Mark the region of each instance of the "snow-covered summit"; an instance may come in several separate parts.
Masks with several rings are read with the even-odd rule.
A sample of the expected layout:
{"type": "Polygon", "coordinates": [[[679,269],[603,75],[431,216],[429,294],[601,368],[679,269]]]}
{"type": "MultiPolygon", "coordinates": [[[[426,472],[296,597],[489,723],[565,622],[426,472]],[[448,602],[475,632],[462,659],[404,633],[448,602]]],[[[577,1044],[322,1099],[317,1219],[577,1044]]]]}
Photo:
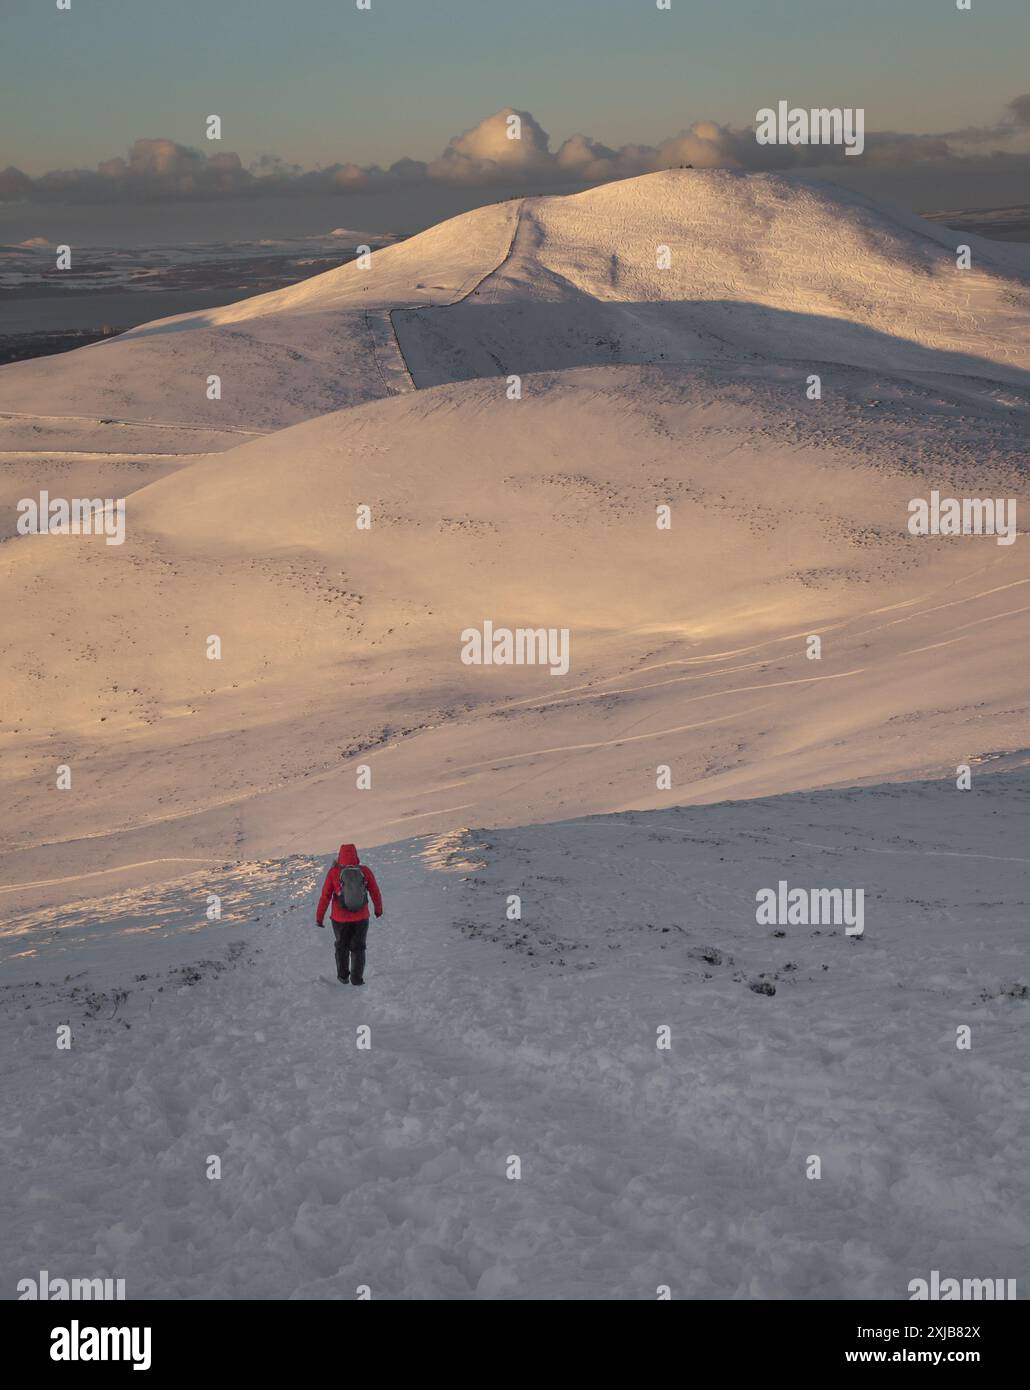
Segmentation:
{"type": "Polygon", "coordinates": [[[829,362],[1014,382],[1030,363],[1030,263],[1026,250],[960,234],[835,186],[802,184],[777,175],[678,170],[621,181],[572,196],[528,197],[482,207],[285,289],[140,326],[115,339],[57,357],[14,364],[0,371],[0,436],[9,448],[29,447],[34,423],[42,420],[67,449],[97,448],[99,434],[125,447],[190,452],[233,446],[238,429],[266,431],[404,389],[406,365],[392,361],[394,328],[417,386],[483,375],[617,363],[796,361],[812,367],[829,362]],[[956,247],[972,246],[971,268],[958,269],[956,247]],[[208,377],[221,377],[220,396],[208,398],[208,377]]]}

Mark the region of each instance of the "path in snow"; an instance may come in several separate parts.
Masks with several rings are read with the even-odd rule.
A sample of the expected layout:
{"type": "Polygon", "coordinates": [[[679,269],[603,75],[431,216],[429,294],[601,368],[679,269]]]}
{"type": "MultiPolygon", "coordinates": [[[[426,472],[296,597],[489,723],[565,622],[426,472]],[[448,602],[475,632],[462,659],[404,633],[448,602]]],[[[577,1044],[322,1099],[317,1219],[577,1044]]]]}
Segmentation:
{"type": "Polygon", "coordinates": [[[94,425],[129,426],[150,429],[200,431],[206,433],[216,433],[237,434],[249,437],[260,437],[270,431],[243,428],[230,425],[216,427],[211,425],[179,421],[158,421],[143,419],[131,419],[107,417],[101,418],[70,414],[48,414],[44,415],[26,412],[2,411],[0,415],[0,420],[41,420],[51,422],[72,422],[94,425]]]}
{"type": "Polygon", "coordinates": [[[1029,1231],[1025,1148],[1030,1127],[1025,1030],[1026,777],[980,777],[969,794],[947,783],[826,793],[500,831],[452,833],[375,850],[388,913],[371,927],[367,987],[359,991],[332,983],[332,936],[313,927],[313,901],[326,863],[301,857],[194,875],[167,892],[129,895],[16,921],[0,939],[6,979],[0,1025],[13,1072],[3,1142],[9,1177],[0,1196],[6,1282],[45,1266],[55,1275],[126,1277],[130,1296],[351,1298],[367,1282],[374,1298],[654,1298],[659,1283],[685,1297],[905,1298],[908,1281],[934,1268],[986,1277],[1023,1277],[1029,1231]],[[794,885],[864,885],[867,932],[860,941],[835,928],[758,927],[754,892],[782,877],[794,885]],[[223,922],[203,921],[209,891],[223,894],[223,922]],[[72,1024],[72,1050],[55,1050],[55,1026],[72,1024]],[[509,893],[522,895],[522,921],[505,919],[509,893]],[[958,1025],[972,1027],[972,1050],[955,1048],[958,1025]],[[222,1158],[221,1180],[204,1176],[210,1154],[222,1158]],[[822,1178],[805,1179],[810,1154],[821,1156],[822,1178]],[[671,1028],[671,1050],[655,1048],[658,1026],[671,1028]],[[357,1050],[357,1027],[371,1028],[371,1050],[357,1050]],[[510,1155],[521,1157],[521,1180],[505,1177],[510,1155]]]}
{"type": "MultiPolygon", "coordinates": [[[[373,360],[387,390],[396,393],[419,389],[420,384],[413,375],[397,331],[395,314],[417,312],[424,304],[409,304],[366,313],[366,319],[372,339],[373,360]]],[[[449,299],[434,303],[429,307],[440,308],[453,307],[480,293],[481,289],[510,259],[518,236],[524,199],[514,200],[515,212],[506,248],[495,266],[478,272],[449,299]]]]}

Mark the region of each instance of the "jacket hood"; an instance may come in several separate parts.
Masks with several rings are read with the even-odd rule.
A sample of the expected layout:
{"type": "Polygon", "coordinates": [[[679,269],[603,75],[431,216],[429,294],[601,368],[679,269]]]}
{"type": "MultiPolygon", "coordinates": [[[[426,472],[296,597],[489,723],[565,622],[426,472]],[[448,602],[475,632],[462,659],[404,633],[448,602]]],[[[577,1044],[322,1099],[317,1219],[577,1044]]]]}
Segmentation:
{"type": "Polygon", "coordinates": [[[355,845],[351,844],[342,844],[339,851],[338,862],[341,866],[357,866],[359,862],[358,854],[355,845]]]}

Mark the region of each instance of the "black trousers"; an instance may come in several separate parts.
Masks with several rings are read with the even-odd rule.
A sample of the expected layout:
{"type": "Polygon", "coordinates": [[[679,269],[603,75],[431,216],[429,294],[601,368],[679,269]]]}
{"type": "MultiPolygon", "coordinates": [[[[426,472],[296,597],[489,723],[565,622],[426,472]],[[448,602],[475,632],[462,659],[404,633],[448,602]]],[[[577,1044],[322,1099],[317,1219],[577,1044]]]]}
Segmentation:
{"type": "Polygon", "coordinates": [[[366,956],[366,939],[369,922],[367,918],[359,921],[340,923],[333,922],[337,976],[342,979],[351,976],[353,983],[358,984],[362,983],[366,956]],[[348,968],[348,954],[350,961],[348,968]]]}

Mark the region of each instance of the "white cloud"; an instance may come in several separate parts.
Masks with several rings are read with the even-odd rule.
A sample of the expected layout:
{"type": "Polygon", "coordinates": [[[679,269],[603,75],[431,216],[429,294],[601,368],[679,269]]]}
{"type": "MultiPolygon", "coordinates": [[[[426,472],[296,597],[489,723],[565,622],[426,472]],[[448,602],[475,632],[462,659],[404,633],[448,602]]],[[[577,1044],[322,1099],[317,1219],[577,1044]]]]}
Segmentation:
{"type": "MultiPolygon", "coordinates": [[[[137,139],[127,156],[104,161],[94,170],[55,171],[34,180],[13,166],[0,171],[0,201],[26,200],[84,202],[134,201],[360,191],[407,186],[428,180],[446,184],[536,188],[551,183],[594,183],[682,166],[759,170],[816,167],[843,160],[841,147],[758,145],[752,126],[735,128],[704,119],[656,146],[628,144],[615,150],[582,133],[573,135],[552,153],[548,134],[529,111],[506,107],[451,139],[439,157],[427,163],[403,157],[388,168],[345,161],[309,171],[266,154],[246,168],[234,152],[208,155],[165,138],[137,139]]],[[[930,135],[867,130],[864,163],[883,167],[934,161],[959,165],[974,159],[1016,158],[1026,161],[1030,153],[1030,96],[1029,92],[1011,99],[996,125],[930,135]]]]}
{"type": "Polygon", "coordinates": [[[450,141],[440,158],[428,164],[428,177],[455,183],[489,183],[499,179],[508,180],[514,172],[521,174],[552,170],[554,160],[549,151],[549,136],[529,112],[506,107],[450,141]]]}

